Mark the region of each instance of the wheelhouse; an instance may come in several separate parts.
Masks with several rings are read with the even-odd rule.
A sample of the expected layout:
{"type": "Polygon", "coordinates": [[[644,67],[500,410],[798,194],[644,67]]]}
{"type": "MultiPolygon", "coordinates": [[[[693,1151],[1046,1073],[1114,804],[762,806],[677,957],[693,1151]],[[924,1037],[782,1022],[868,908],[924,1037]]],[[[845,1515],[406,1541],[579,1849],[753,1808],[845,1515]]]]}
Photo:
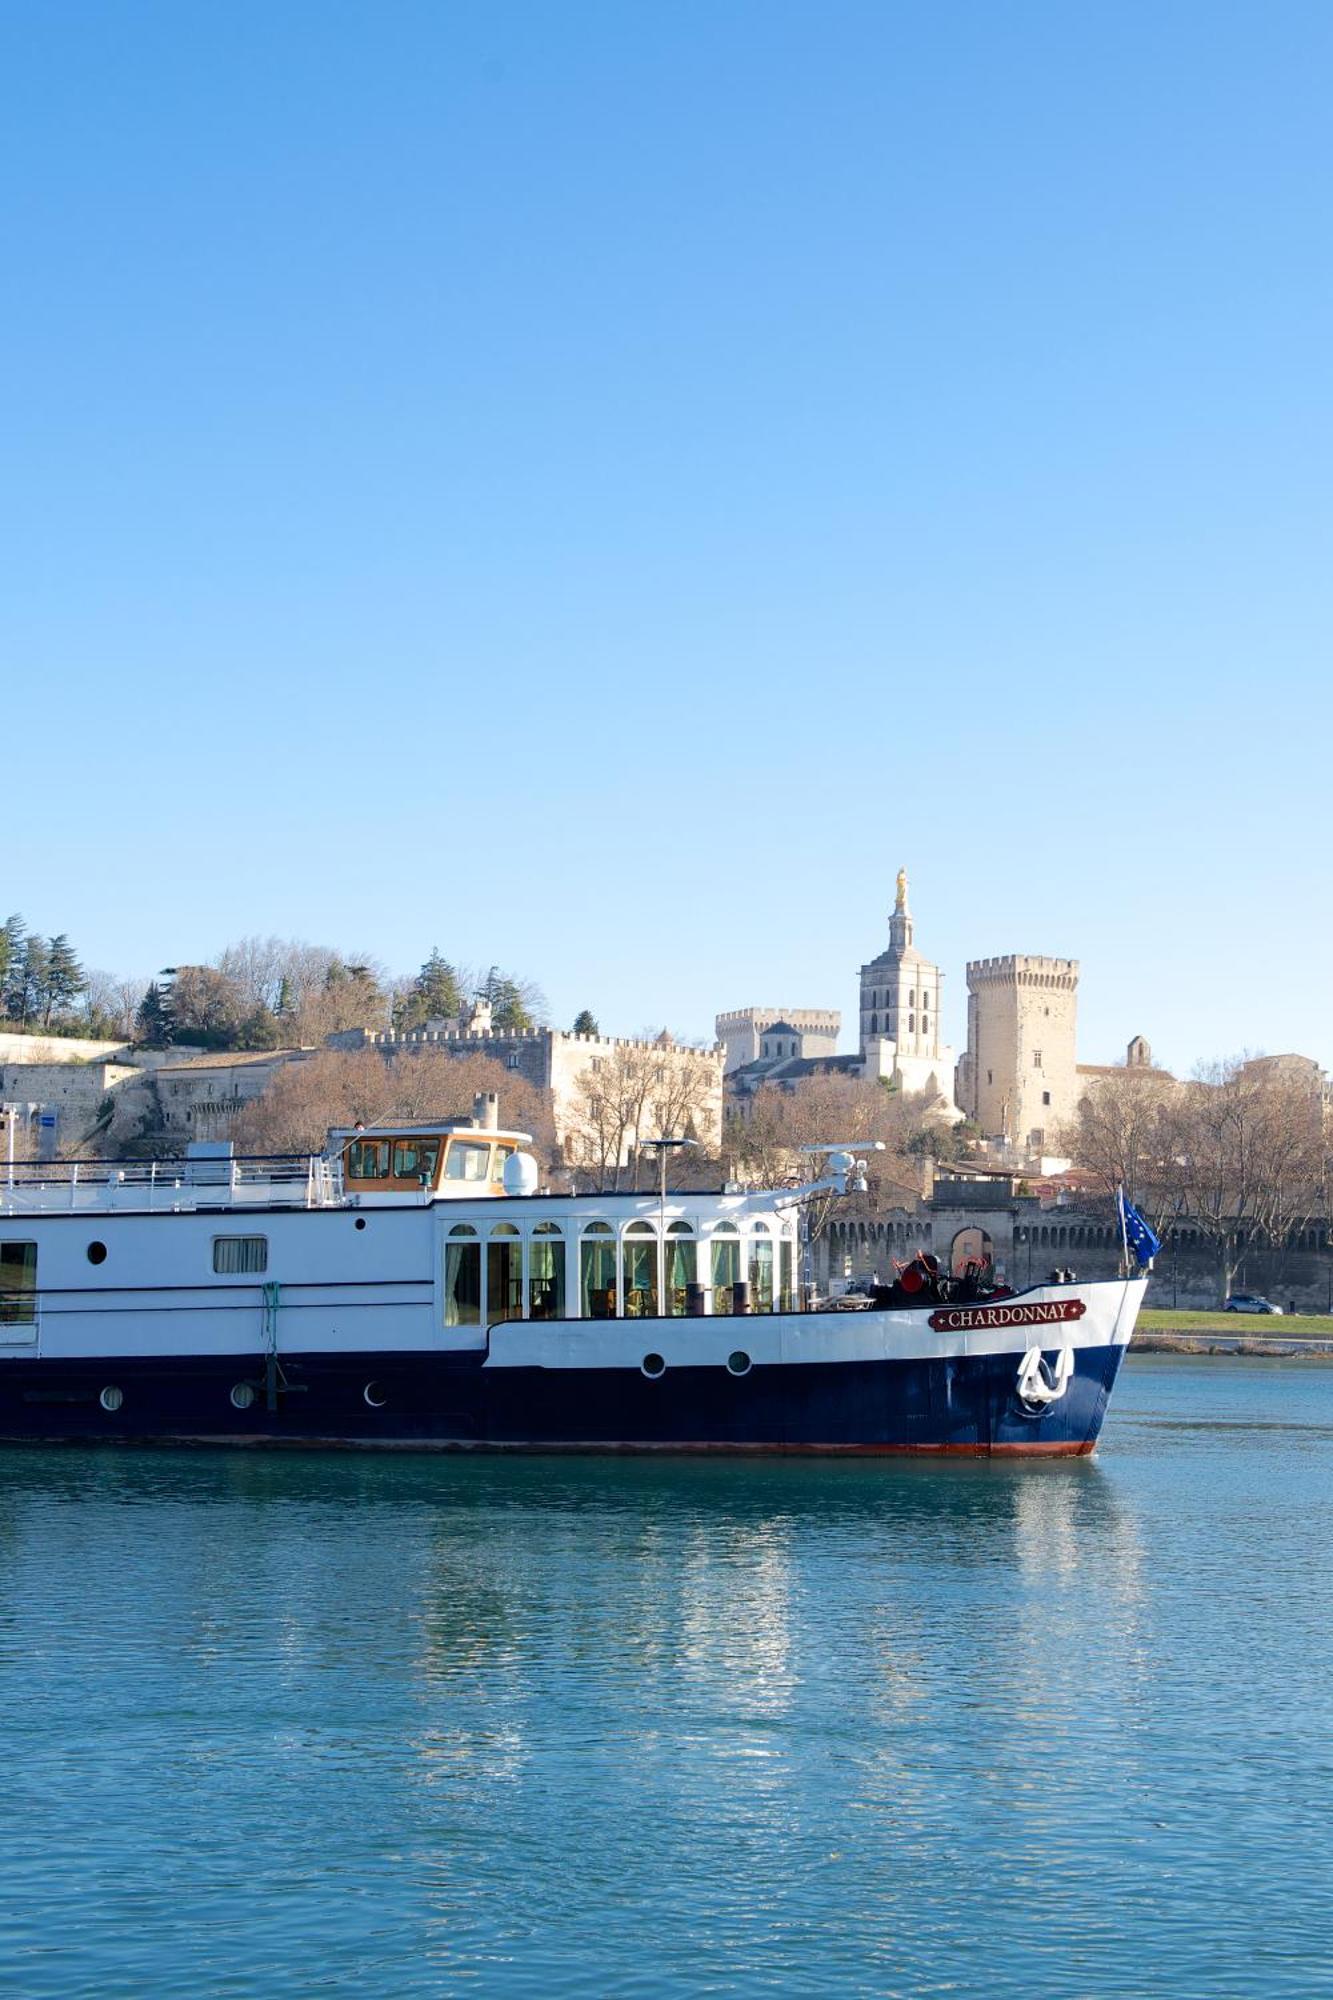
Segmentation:
{"type": "Polygon", "coordinates": [[[330,1134],[330,1147],[339,1153],[343,1191],[348,1197],[384,1197],[401,1200],[414,1195],[427,1200],[503,1195],[506,1191],[505,1166],[530,1139],[526,1133],[490,1129],[471,1119],[335,1131],[330,1134]]]}

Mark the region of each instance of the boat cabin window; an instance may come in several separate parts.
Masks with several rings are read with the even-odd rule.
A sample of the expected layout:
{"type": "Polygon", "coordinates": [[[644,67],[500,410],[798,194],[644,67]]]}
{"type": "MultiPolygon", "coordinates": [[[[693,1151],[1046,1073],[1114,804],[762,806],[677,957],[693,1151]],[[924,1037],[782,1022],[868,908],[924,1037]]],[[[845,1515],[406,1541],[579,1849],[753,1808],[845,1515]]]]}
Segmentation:
{"type": "Polygon", "coordinates": [[[0,1241],[0,1325],[32,1325],[35,1319],[36,1292],[37,1243],[24,1241],[0,1241]]]}
{"type": "Polygon", "coordinates": [[[213,1237],[213,1271],[222,1274],[263,1273],[268,1267],[268,1239],[263,1236],[235,1235],[213,1237]]]}
{"type": "Polygon", "coordinates": [[[584,1318],[615,1318],[617,1309],[616,1248],[612,1227],[604,1222],[593,1222],[586,1227],[580,1247],[580,1312],[584,1318]]]}
{"type": "Polygon", "coordinates": [[[785,1236],[779,1245],[780,1269],[780,1311],[789,1312],[796,1309],[794,1272],[795,1262],[795,1243],[785,1236]]]}
{"type": "Polygon", "coordinates": [[[774,1246],[765,1224],[756,1221],[750,1247],[748,1276],[750,1309],[754,1312],[772,1312],[774,1305],[774,1246]]]}
{"type": "Polygon", "coordinates": [[[388,1139],[360,1139],[352,1142],[347,1149],[347,1173],[349,1178],[364,1179],[384,1179],[390,1177],[392,1150],[388,1139]]]}
{"type": "Polygon", "coordinates": [[[624,1309],[626,1316],[657,1316],[657,1242],[652,1225],[642,1221],[631,1222],[626,1230],[624,1245],[624,1309]]]}
{"type": "Polygon", "coordinates": [[[396,1139],[393,1143],[393,1178],[410,1180],[416,1183],[433,1183],[439,1156],[440,1142],[438,1138],[413,1139],[396,1139]]]}
{"type": "Polygon", "coordinates": [[[446,1157],[445,1178],[451,1181],[484,1182],[490,1178],[490,1144],[455,1139],[450,1142],[446,1157]]]}
{"type": "Polygon", "coordinates": [[[522,1317],[522,1244],[519,1230],[510,1223],[500,1223],[493,1227],[487,1249],[487,1323],[518,1319],[522,1317]]]}
{"type": "Polygon", "coordinates": [[[677,1221],[668,1225],[665,1252],[665,1312],[671,1316],[683,1316],[688,1312],[689,1290],[697,1283],[697,1255],[691,1224],[677,1221]]]}
{"type": "Polygon", "coordinates": [[[446,1247],[444,1321],[447,1326],[478,1325],[481,1318],[481,1247],[475,1228],[461,1223],[450,1229],[446,1247]]]}
{"type": "Polygon", "coordinates": [[[735,1288],[739,1285],[741,1276],[739,1233],[732,1224],[721,1224],[715,1232],[711,1244],[711,1283],[713,1292],[712,1309],[715,1314],[730,1314],[735,1308],[735,1288]]]}
{"type": "Polygon", "coordinates": [[[532,1319],[559,1319],[565,1317],[565,1248],[558,1223],[541,1223],[534,1229],[529,1248],[529,1299],[528,1316],[532,1319]]]}

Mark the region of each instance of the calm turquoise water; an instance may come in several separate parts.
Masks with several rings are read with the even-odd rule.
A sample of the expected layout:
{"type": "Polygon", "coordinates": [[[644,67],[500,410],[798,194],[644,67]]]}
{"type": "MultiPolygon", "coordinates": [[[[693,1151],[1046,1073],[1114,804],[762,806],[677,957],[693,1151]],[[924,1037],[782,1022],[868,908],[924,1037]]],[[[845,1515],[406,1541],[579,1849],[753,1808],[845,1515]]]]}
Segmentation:
{"type": "Polygon", "coordinates": [[[1055,1465],[577,1462],[64,1451],[0,1456],[0,1675],[6,1748],[0,1828],[0,1987],[15,1994],[850,1993],[921,1995],[1307,1995],[1333,1988],[1333,1368],[1140,1358],[1128,1366],[1097,1461],[1055,1465]]]}

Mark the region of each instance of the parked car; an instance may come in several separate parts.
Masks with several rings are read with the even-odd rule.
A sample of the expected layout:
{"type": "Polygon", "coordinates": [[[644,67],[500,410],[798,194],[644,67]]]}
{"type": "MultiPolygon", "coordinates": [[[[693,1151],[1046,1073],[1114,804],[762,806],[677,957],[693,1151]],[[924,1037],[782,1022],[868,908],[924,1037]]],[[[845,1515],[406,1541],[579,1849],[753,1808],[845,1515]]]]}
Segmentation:
{"type": "Polygon", "coordinates": [[[1246,1293],[1231,1293],[1225,1301],[1222,1310],[1232,1312],[1281,1316],[1283,1308],[1260,1296],[1246,1293]]]}

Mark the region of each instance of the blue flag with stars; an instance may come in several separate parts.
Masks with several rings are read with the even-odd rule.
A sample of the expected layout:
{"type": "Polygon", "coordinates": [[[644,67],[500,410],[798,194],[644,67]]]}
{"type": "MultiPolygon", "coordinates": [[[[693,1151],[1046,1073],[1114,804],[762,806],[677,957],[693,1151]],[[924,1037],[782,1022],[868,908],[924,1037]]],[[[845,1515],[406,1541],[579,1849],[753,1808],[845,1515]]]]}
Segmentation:
{"type": "Polygon", "coordinates": [[[1127,1246],[1134,1254],[1140,1267],[1148,1266],[1161,1247],[1160,1239],[1136,1208],[1126,1199],[1123,1188],[1119,1191],[1118,1198],[1122,1233],[1127,1246]]]}

